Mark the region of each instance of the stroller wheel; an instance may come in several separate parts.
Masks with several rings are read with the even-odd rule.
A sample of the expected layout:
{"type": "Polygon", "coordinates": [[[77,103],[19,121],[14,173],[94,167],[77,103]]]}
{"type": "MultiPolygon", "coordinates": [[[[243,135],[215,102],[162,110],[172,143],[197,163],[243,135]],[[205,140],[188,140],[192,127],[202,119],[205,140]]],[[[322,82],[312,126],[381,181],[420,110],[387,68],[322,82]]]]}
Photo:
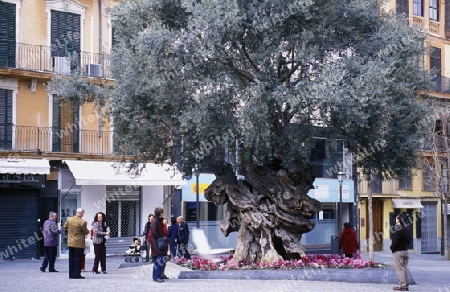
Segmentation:
{"type": "Polygon", "coordinates": [[[139,262],[140,258],[141,257],[135,257],[135,262],[139,262]]]}
{"type": "Polygon", "coordinates": [[[125,262],[130,262],[130,258],[126,256],[125,258],[125,262]]]}

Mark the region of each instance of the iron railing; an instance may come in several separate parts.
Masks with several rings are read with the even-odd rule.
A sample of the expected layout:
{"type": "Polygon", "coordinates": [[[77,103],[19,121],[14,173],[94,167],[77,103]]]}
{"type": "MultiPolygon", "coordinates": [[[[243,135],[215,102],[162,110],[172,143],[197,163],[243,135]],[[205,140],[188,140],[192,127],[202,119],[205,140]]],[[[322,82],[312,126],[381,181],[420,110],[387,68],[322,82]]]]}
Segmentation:
{"type": "Polygon", "coordinates": [[[0,150],[23,151],[57,152],[68,153],[76,153],[98,155],[111,155],[113,151],[112,145],[113,131],[86,130],[74,128],[66,128],[62,129],[58,128],[14,125],[0,124],[0,150]]]}
{"type": "Polygon", "coordinates": [[[17,69],[56,73],[57,74],[69,74],[79,70],[83,76],[89,77],[110,78],[110,60],[109,55],[105,54],[87,52],[81,51],[55,52],[52,47],[40,45],[35,45],[16,42],[6,44],[7,53],[0,57],[0,67],[16,68],[17,69]]]}

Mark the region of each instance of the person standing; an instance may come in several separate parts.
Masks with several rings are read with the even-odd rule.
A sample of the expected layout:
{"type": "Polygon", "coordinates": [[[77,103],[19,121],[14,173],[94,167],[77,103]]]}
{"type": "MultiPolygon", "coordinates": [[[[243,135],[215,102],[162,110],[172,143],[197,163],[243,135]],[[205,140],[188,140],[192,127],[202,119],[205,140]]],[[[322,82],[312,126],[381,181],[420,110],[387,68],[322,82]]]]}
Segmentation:
{"type": "Polygon", "coordinates": [[[148,220],[146,223],[143,234],[141,235],[145,237],[146,244],[145,249],[146,247],[146,253],[145,262],[148,262],[150,259],[151,238],[151,229],[150,227],[151,221],[154,216],[153,214],[149,214],[148,216],[148,220]]]}
{"type": "Polygon", "coordinates": [[[166,260],[167,250],[159,251],[158,246],[157,240],[164,237],[163,232],[163,223],[164,217],[163,219],[164,212],[162,208],[156,207],[154,213],[154,219],[153,217],[150,225],[152,238],[151,245],[151,252],[153,264],[154,264],[153,269],[153,281],[162,283],[165,281],[162,277],[166,260]]]}
{"type": "Polygon", "coordinates": [[[171,220],[171,224],[168,228],[168,233],[170,252],[170,257],[172,258],[176,258],[179,256],[177,243],[178,233],[178,226],[177,221],[175,217],[172,217],[171,220]]]}
{"type": "Polygon", "coordinates": [[[189,234],[190,234],[188,224],[184,222],[184,217],[180,215],[177,219],[178,225],[178,243],[181,254],[185,259],[191,259],[191,256],[188,250],[189,234]]]}
{"type": "Polygon", "coordinates": [[[61,230],[56,222],[57,218],[57,213],[53,211],[49,213],[49,219],[44,222],[43,227],[44,244],[45,256],[43,260],[42,264],[40,268],[41,272],[45,272],[47,265],[49,268],[49,272],[59,272],[55,268],[55,262],[57,254],[57,250],[58,240],[59,234],[61,234],[61,230]]]}
{"type": "Polygon", "coordinates": [[[343,254],[347,257],[352,258],[354,253],[356,253],[356,251],[360,249],[360,247],[356,234],[355,230],[353,228],[350,223],[344,223],[344,228],[340,236],[339,241],[339,250],[343,249],[343,254]]]}
{"type": "Polygon", "coordinates": [[[93,267],[92,272],[96,274],[101,274],[98,270],[99,262],[100,264],[102,273],[107,275],[106,268],[106,237],[111,233],[106,224],[106,215],[101,212],[97,212],[94,217],[94,221],[92,225],[93,234],[93,238],[94,254],[95,255],[93,267]]]}
{"type": "Polygon", "coordinates": [[[74,279],[84,279],[85,277],[81,276],[81,265],[82,257],[84,252],[85,244],[85,235],[89,234],[89,230],[87,228],[87,222],[82,219],[84,212],[84,208],[77,208],[75,216],[68,218],[63,227],[68,230],[68,237],[69,259],[69,278],[74,279]]]}
{"type": "Polygon", "coordinates": [[[393,288],[393,290],[402,291],[409,291],[409,285],[407,277],[407,267],[409,259],[408,250],[409,245],[411,241],[410,234],[405,222],[406,218],[402,215],[398,214],[395,219],[396,221],[394,229],[391,229],[392,235],[392,242],[390,248],[393,253],[396,273],[399,279],[399,285],[393,288]]]}

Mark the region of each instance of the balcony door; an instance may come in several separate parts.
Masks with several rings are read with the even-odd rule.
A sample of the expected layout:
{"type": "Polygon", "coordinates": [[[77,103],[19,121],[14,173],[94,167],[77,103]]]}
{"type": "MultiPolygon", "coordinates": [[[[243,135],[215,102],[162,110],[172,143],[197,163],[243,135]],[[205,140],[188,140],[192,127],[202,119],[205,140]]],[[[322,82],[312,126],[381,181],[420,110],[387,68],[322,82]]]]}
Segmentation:
{"type": "Polygon", "coordinates": [[[15,64],[16,52],[15,48],[16,32],[16,5],[11,3],[0,1],[0,67],[8,67],[15,68],[15,64]]]}
{"type": "Polygon", "coordinates": [[[54,95],[53,98],[53,114],[52,137],[52,151],[56,152],[79,153],[79,105],[77,101],[61,99],[54,95]]]}

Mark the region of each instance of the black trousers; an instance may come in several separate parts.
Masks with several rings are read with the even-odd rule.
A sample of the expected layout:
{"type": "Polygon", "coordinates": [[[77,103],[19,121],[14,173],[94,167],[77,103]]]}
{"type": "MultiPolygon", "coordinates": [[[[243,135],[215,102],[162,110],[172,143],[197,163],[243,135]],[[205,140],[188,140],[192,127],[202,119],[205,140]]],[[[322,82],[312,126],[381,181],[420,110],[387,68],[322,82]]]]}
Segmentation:
{"type": "Polygon", "coordinates": [[[101,243],[99,244],[94,244],[94,255],[95,253],[94,264],[92,270],[93,271],[98,271],[98,267],[100,262],[101,270],[102,271],[106,271],[106,247],[105,243],[101,243]]]}
{"type": "Polygon", "coordinates": [[[48,266],[49,267],[49,271],[55,270],[55,263],[57,252],[57,247],[55,246],[44,246],[45,254],[42,264],[42,268],[44,271],[47,267],[48,266]]]}
{"type": "Polygon", "coordinates": [[[69,278],[77,278],[81,276],[81,265],[82,257],[84,253],[84,248],[81,248],[69,247],[69,278]]]}

